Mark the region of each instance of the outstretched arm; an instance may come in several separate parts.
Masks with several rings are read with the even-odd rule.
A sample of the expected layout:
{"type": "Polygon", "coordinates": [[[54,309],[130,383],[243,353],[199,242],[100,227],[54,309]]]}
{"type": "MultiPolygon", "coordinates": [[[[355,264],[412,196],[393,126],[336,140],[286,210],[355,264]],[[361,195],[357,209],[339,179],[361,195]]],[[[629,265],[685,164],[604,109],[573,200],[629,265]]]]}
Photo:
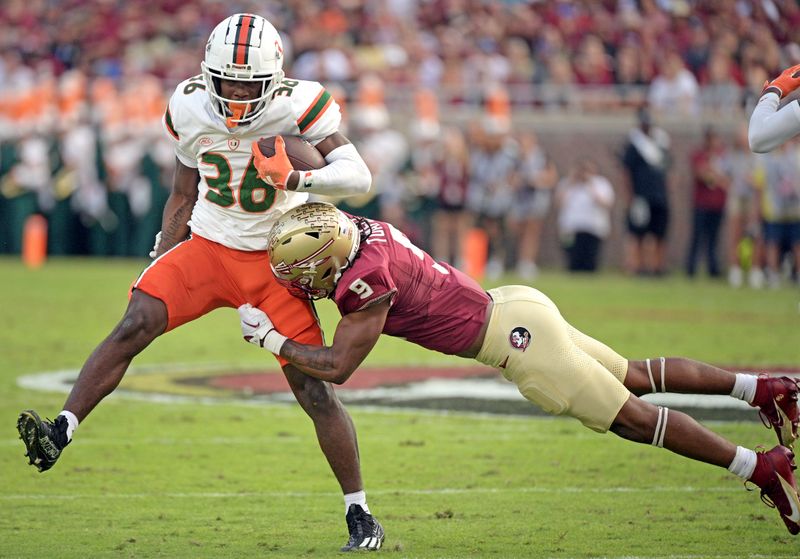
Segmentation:
{"type": "Polygon", "coordinates": [[[780,100],[776,94],[769,92],[762,97],[751,115],[748,131],[749,144],[752,151],[756,153],[766,153],[776,148],[789,139],[800,133],[800,106],[797,101],[793,101],[778,110],[780,100]]]}
{"type": "Polygon", "coordinates": [[[367,356],[376,343],[383,329],[391,305],[388,298],[359,311],[344,316],[338,323],[331,346],[323,346],[304,344],[286,338],[277,332],[266,314],[261,310],[245,305],[239,308],[242,330],[245,340],[278,354],[310,376],[337,384],[343,384],[367,356]]]}
{"type": "Polygon", "coordinates": [[[800,86],[800,64],[784,70],[779,76],[770,82],[766,83],[760,99],[750,118],[748,132],[749,142],[751,150],[757,153],[765,153],[774,149],[789,139],[800,133],[800,105],[794,101],[789,103],[779,110],[780,101],[800,86]]]}

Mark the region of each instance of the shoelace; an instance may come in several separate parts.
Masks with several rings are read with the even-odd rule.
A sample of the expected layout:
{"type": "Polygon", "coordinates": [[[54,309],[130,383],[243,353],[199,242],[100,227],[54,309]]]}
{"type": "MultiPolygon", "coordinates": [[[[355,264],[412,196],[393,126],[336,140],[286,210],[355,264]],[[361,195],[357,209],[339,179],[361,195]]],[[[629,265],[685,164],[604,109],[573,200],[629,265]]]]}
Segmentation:
{"type": "Polygon", "coordinates": [[[763,488],[761,491],[760,497],[763,503],[769,507],[772,508],[777,508],[777,507],[773,500],[767,495],[767,491],[763,488]]]}
{"type": "Polygon", "coordinates": [[[68,420],[63,416],[59,415],[54,422],[48,419],[47,418],[46,423],[50,428],[50,436],[59,449],[63,449],[68,443],[66,432],[67,432],[68,420]]]}
{"type": "MultiPolygon", "coordinates": [[[[758,414],[761,421],[764,426],[768,429],[773,429],[773,420],[763,409],[759,408],[758,414]]],[[[776,412],[774,421],[776,426],[782,427],[783,423],[779,415],[776,412]]]]}
{"type": "Polygon", "coordinates": [[[349,544],[352,545],[364,539],[364,530],[362,525],[359,521],[354,521],[354,524],[350,532],[349,544]]]}
{"type": "Polygon", "coordinates": [[[351,542],[354,536],[358,536],[362,540],[367,531],[372,532],[374,531],[375,523],[371,515],[362,510],[353,515],[353,522],[355,530],[351,529],[351,542]]]}

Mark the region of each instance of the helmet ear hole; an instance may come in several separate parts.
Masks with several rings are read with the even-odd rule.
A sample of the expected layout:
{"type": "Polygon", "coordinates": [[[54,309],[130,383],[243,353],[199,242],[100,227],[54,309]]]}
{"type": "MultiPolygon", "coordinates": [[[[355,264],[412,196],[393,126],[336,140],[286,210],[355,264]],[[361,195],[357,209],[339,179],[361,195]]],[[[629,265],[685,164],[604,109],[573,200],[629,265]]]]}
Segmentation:
{"type": "Polygon", "coordinates": [[[332,270],[332,268],[328,268],[323,274],[321,277],[322,280],[324,280],[328,278],[331,274],[332,270]]]}
{"type": "Polygon", "coordinates": [[[309,231],[305,232],[306,235],[316,239],[319,239],[320,237],[320,233],[317,231],[309,231]]]}

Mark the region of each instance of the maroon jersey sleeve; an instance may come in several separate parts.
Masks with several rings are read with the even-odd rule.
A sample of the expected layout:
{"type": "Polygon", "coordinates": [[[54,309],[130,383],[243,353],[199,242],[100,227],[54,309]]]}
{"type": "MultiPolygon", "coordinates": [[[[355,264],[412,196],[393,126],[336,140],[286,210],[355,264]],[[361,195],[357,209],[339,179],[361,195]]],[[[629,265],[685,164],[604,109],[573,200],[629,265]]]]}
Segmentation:
{"type": "Polygon", "coordinates": [[[485,312],[490,300],[488,294],[473,280],[448,264],[437,262],[416,246],[398,230],[387,223],[370,220],[371,233],[364,242],[351,267],[344,271],[336,287],[334,299],[342,315],[355,312],[387,297],[391,297],[391,304],[382,333],[402,338],[427,348],[450,354],[458,354],[470,346],[478,334],[485,320],[485,312]]]}
{"type": "Polygon", "coordinates": [[[360,259],[357,259],[353,266],[342,279],[346,282],[342,289],[338,289],[335,298],[336,303],[342,315],[358,311],[387,298],[393,298],[398,290],[389,271],[385,266],[372,267],[360,265],[360,259]]]}

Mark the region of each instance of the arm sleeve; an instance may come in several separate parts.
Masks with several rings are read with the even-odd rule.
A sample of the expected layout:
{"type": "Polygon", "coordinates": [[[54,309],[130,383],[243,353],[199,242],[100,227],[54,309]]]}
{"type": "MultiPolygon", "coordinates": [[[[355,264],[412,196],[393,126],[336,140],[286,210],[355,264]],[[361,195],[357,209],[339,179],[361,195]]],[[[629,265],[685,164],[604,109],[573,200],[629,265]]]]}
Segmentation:
{"type": "Polygon", "coordinates": [[[749,122],[748,135],[751,150],[756,153],[765,153],[774,149],[800,132],[800,104],[796,101],[792,101],[778,111],[780,100],[777,94],[770,92],[762,96],[752,114],[749,122]]]}
{"type": "Polygon", "coordinates": [[[321,169],[310,171],[300,171],[300,180],[296,192],[306,192],[332,196],[347,196],[363,194],[370,190],[372,180],[371,173],[363,159],[354,146],[348,143],[332,150],[325,158],[327,165],[321,169]]]}

